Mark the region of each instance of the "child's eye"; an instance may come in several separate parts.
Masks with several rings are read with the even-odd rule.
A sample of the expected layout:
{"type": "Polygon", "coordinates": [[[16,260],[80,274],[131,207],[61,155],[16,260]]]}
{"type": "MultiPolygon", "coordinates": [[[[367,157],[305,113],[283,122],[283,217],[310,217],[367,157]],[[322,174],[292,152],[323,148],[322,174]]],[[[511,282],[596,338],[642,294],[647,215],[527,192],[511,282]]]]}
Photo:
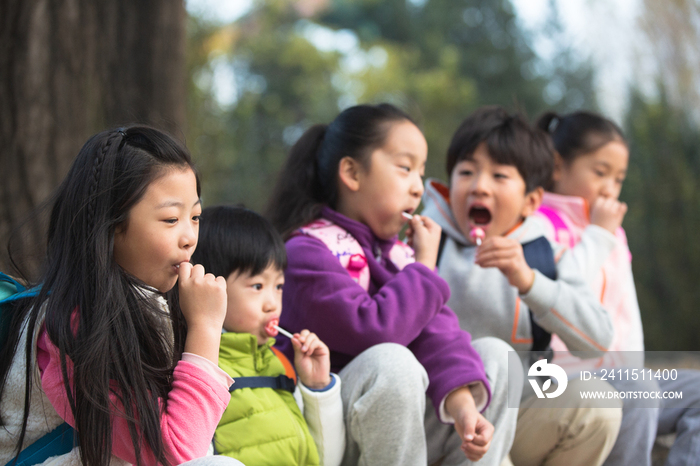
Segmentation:
{"type": "Polygon", "coordinates": [[[262,289],[263,287],[263,285],[258,283],[252,285],[252,288],[258,291],[262,289]]]}
{"type": "Polygon", "coordinates": [[[411,170],[411,168],[407,166],[399,166],[400,169],[406,171],[406,172],[410,172],[411,170]]]}
{"type": "Polygon", "coordinates": [[[509,177],[505,174],[501,173],[495,173],[494,176],[495,178],[500,179],[506,179],[509,177]]]}
{"type": "Polygon", "coordinates": [[[164,222],[169,224],[173,224],[177,223],[177,218],[171,218],[169,219],[165,219],[164,222]]]}
{"type": "Polygon", "coordinates": [[[284,285],[282,284],[278,284],[276,287],[276,288],[278,291],[282,291],[284,285]]]}
{"type": "Polygon", "coordinates": [[[201,219],[201,215],[196,215],[192,217],[192,220],[196,222],[199,222],[201,219]]]}
{"type": "Polygon", "coordinates": [[[605,175],[606,174],[599,170],[594,170],[595,174],[600,177],[604,177],[605,175]]]}
{"type": "Polygon", "coordinates": [[[473,171],[469,170],[461,170],[459,173],[460,176],[469,176],[473,175],[473,171]]]}
{"type": "Polygon", "coordinates": [[[620,178],[622,179],[616,179],[615,182],[620,185],[624,184],[625,178],[620,178]]]}

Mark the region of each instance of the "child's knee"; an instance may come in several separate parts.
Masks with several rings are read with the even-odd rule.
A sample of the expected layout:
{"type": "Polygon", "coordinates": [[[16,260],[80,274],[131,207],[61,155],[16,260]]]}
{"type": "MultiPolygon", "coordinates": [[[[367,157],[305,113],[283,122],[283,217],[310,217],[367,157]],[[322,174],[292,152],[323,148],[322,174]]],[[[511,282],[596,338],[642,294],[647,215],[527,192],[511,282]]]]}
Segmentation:
{"type": "Polygon", "coordinates": [[[509,392],[515,393],[519,399],[524,381],[519,357],[512,347],[507,343],[499,338],[491,337],[482,337],[472,341],[472,345],[481,357],[487,377],[491,385],[492,392],[497,391],[505,392],[507,387],[509,392]],[[514,358],[510,365],[509,364],[509,358],[514,358]]]}
{"type": "Polygon", "coordinates": [[[372,403],[375,399],[384,403],[402,403],[413,404],[418,400],[424,400],[428,384],[428,377],[424,368],[409,349],[401,345],[393,343],[382,343],[366,350],[359,355],[338,374],[343,381],[342,394],[345,405],[354,405],[361,399],[363,404],[372,403]]]}

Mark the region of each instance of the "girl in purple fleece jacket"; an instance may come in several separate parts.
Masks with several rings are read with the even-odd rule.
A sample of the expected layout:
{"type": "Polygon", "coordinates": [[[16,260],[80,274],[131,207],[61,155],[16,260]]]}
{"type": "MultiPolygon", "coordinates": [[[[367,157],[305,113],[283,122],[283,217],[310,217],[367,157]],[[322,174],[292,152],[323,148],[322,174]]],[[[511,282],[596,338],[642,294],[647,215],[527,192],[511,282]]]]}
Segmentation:
{"type": "MultiPolygon", "coordinates": [[[[423,192],[422,178],[427,156],[427,144],[420,130],[406,114],[389,104],[354,106],[342,112],[331,124],[312,126],[293,147],[273,193],[267,215],[287,239],[288,264],[283,302],[282,326],[294,332],[309,327],[330,347],[332,370],[340,373],[347,437],[344,464],[421,465],[442,459],[447,464],[499,464],[511,446],[517,411],[506,408],[507,345],[497,339],[472,340],[468,333],[460,329],[456,316],[445,304],[449,296],[449,286],[434,272],[441,230],[433,220],[413,214],[406,235],[415,252],[397,240],[397,235],[418,206],[423,192]]],[[[281,348],[291,355],[291,345],[285,339],[281,348]]]]}

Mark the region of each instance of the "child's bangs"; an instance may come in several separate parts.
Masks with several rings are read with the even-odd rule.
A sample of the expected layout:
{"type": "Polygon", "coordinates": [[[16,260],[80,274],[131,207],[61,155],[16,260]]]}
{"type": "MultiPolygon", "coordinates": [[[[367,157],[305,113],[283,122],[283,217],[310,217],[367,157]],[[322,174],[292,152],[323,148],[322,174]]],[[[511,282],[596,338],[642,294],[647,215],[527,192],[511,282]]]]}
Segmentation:
{"type": "Polygon", "coordinates": [[[251,238],[250,248],[242,248],[238,255],[239,260],[237,266],[233,268],[241,273],[247,273],[253,276],[261,274],[270,267],[274,267],[277,270],[282,271],[286,270],[287,262],[286,250],[283,243],[274,240],[277,238],[265,238],[265,235],[251,238]]]}
{"type": "Polygon", "coordinates": [[[523,177],[523,168],[521,165],[523,157],[522,152],[529,151],[529,142],[527,138],[523,137],[518,138],[518,134],[514,131],[505,129],[501,131],[492,131],[487,137],[485,141],[487,152],[492,161],[501,165],[515,166],[523,177]]]}

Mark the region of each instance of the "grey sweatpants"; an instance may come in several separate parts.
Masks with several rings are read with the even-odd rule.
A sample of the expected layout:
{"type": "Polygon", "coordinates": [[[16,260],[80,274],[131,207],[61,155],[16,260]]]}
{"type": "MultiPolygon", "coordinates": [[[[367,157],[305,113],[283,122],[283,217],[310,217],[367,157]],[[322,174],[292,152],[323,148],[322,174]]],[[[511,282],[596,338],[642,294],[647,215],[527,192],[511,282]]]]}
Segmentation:
{"type": "MultiPolygon", "coordinates": [[[[407,347],[391,343],[385,343],[369,348],[354,359],[339,374],[343,381],[342,394],[346,427],[347,443],[343,465],[381,465],[422,466],[441,459],[444,466],[472,464],[460,449],[461,441],[452,425],[441,424],[432,405],[425,395],[428,384],[427,372],[407,347]]],[[[498,466],[507,454],[513,441],[518,410],[507,406],[507,352],[512,348],[497,338],[483,338],[472,341],[473,346],[481,355],[492,390],[491,403],[483,415],[496,427],[489,452],[478,462],[479,466],[498,466]]],[[[522,380],[513,382],[523,384],[522,380]]]]}
{"type": "Polygon", "coordinates": [[[610,382],[618,391],[645,391],[682,392],[683,398],[669,401],[658,400],[655,408],[651,407],[653,400],[638,401],[633,398],[624,399],[622,422],[618,439],[603,466],[651,466],[651,453],[657,434],[677,433],[677,437],[667,457],[666,466],[700,466],[700,371],[680,369],[675,380],[643,380],[631,381],[618,379],[610,382]]]}

